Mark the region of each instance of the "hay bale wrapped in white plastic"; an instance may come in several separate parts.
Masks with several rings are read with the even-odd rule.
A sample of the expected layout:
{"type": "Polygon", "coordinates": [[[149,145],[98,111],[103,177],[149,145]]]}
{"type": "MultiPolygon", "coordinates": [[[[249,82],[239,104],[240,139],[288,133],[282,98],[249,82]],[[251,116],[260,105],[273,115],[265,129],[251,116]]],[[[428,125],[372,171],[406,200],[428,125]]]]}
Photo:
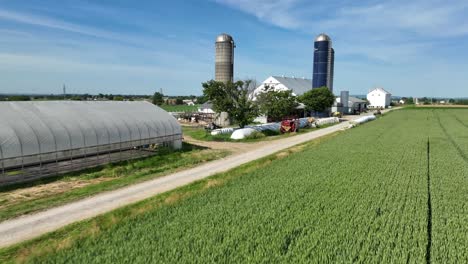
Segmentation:
{"type": "Polygon", "coordinates": [[[258,130],[256,130],[252,128],[242,128],[244,129],[239,129],[234,131],[231,136],[230,138],[236,140],[243,139],[248,136],[257,131],[258,130]]]}
{"type": "Polygon", "coordinates": [[[360,124],[368,122],[376,119],[377,118],[373,115],[368,115],[370,116],[364,116],[352,121],[351,123],[356,124],[360,124]]]}
{"type": "Polygon", "coordinates": [[[256,130],[257,131],[261,132],[267,130],[275,131],[279,131],[280,127],[280,124],[278,123],[269,123],[265,124],[252,126],[247,126],[244,128],[251,128],[256,130]]]}
{"type": "MultiPolygon", "coordinates": [[[[246,126],[246,128],[251,128],[256,130],[260,132],[267,130],[280,132],[281,122],[276,122],[278,123],[269,123],[260,125],[250,126],[246,126]]],[[[311,125],[310,120],[310,118],[300,118],[299,121],[299,128],[303,128],[312,126],[311,125]]]]}
{"type": "Polygon", "coordinates": [[[339,118],[337,117],[331,117],[327,118],[321,118],[315,121],[316,123],[316,125],[320,126],[332,124],[339,123],[339,118]]]}
{"type": "Polygon", "coordinates": [[[214,129],[211,133],[211,135],[216,136],[214,135],[227,134],[233,133],[235,129],[233,128],[222,128],[220,129],[214,129]]]}

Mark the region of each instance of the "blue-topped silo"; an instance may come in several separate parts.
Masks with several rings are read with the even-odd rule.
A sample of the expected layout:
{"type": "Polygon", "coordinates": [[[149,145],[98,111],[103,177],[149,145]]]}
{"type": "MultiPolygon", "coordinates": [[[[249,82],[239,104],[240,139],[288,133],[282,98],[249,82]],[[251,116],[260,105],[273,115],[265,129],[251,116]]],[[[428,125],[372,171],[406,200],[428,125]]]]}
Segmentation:
{"type": "Polygon", "coordinates": [[[332,47],[332,43],[331,39],[328,35],[324,34],[320,34],[315,40],[314,45],[314,56],[313,77],[312,88],[317,88],[325,86],[329,88],[332,92],[333,90],[334,61],[334,50],[332,47]]]}

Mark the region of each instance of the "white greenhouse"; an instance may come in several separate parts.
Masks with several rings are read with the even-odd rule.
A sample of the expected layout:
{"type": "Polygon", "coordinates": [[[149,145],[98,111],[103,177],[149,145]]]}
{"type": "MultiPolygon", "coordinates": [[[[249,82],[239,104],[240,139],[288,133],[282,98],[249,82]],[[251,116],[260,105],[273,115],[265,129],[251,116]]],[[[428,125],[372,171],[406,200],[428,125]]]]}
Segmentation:
{"type": "Polygon", "coordinates": [[[1,170],[0,185],[31,180],[70,171],[74,171],[107,163],[136,158],[151,155],[155,146],[164,145],[179,149],[182,145],[182,133],[181,128],[176,119],[162,109],[147,102],[101,102],[91,101],[87,102],[75,101],[37,101],[33,102],[0,102],[0,162],[1,170]]]}

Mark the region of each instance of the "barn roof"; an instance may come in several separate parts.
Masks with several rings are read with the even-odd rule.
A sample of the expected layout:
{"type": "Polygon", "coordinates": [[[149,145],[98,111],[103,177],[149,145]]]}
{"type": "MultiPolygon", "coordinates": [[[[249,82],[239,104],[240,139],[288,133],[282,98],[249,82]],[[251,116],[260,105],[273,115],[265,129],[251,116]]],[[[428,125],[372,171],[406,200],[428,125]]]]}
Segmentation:
{"type": "Polygon", "coordinates": [[[369,91],[369,93],[370,93],[374,91],[379,91],[384,93],[385,94],[391,94],[391,93],[382,88],[375,88],[369,91]]]}
{"type": "Polygon", "coordinates": [[[312,79],[300,78],[287,77],[271,76],[274,78],[280,83],[281,83],[289,89],[293,91],[293,93],[297,95],[298,96],[303,94],[308,91],[312,89],[312,79]]]}

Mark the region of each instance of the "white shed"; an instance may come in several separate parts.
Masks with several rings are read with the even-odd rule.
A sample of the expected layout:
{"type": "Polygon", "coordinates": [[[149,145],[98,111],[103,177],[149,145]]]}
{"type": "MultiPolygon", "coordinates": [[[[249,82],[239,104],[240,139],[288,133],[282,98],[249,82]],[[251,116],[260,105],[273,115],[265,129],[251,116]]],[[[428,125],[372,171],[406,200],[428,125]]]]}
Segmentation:
{"type": "Polygon", "coordinates": [[[390,106],[392,94],[382,88],[376,88],[372,90],[367,94],[367,99],[369,102],[369,108],[386,108],[390,106]]]}

